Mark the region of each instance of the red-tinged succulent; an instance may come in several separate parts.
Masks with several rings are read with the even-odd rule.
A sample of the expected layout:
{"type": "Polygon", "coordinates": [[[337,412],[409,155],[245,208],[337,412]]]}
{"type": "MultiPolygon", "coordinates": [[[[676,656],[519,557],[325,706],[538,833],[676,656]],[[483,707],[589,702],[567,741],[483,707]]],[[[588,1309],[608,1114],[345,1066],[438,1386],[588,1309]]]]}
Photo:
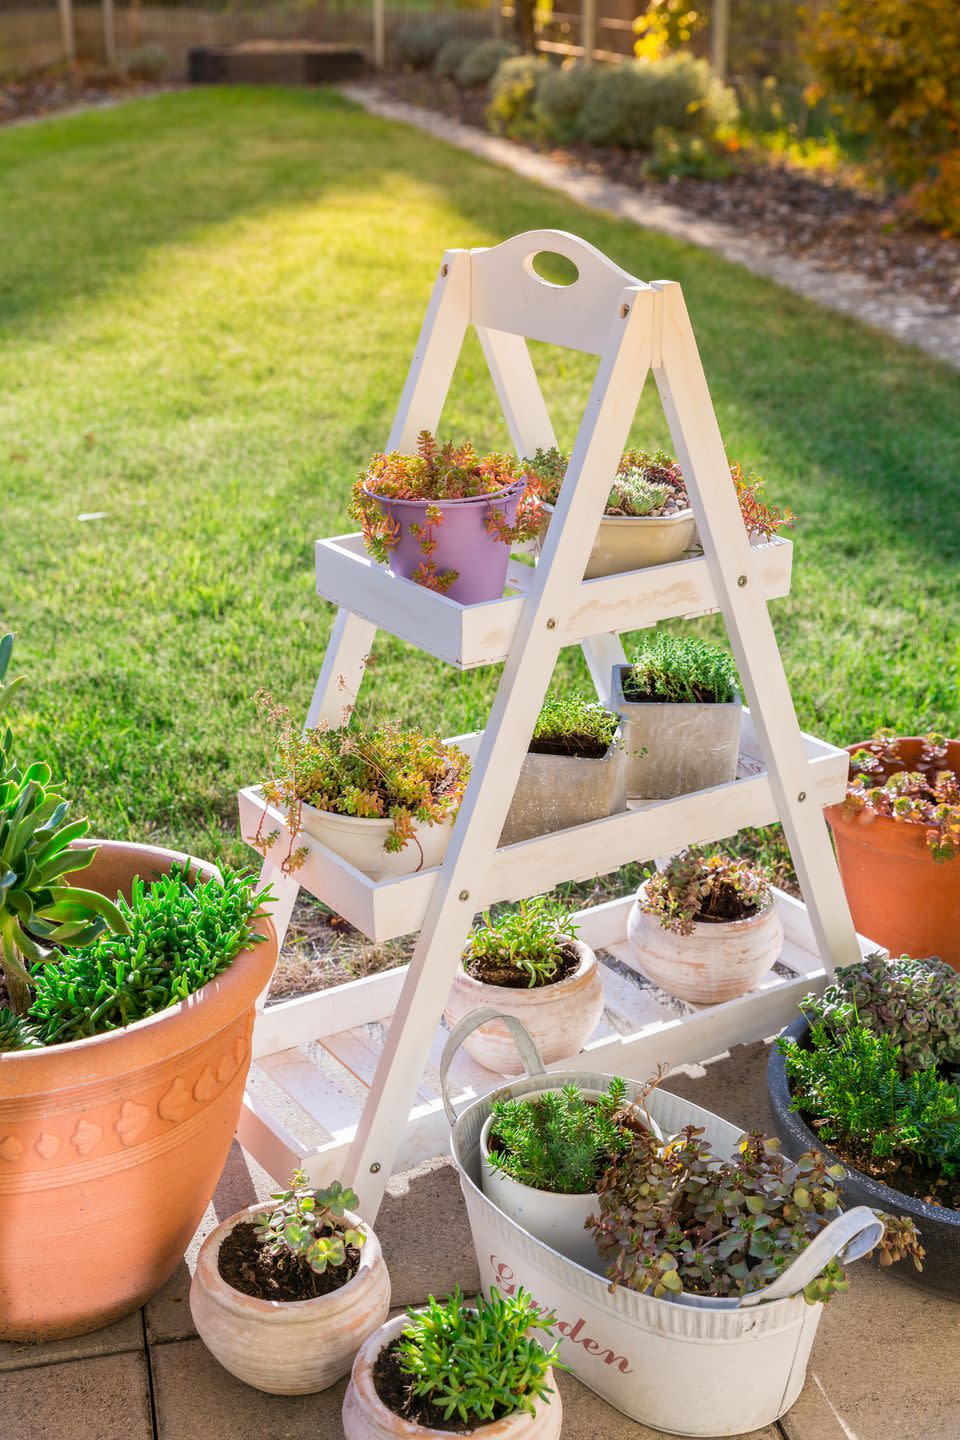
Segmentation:
{"type": "Polygon", "coordinates": [[[851,756],[850,779],[844,807],[849,815],[866,812],[905,823],[923,826],[932,858],[937,861],[954,860],[960,853],[960,777],[947,761],[947,743],[943,736],[932,732],[926,736],[911,769],[907,769],[901,750],[901,741],[891,730],[880,730],[871,741],[851,756]]]}

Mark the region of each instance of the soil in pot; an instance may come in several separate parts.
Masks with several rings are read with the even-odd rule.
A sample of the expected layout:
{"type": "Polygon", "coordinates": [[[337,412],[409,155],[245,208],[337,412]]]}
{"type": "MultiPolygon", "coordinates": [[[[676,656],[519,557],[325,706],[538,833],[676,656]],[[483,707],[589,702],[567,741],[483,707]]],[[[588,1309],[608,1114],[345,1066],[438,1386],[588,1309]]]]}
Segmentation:
{"type": "Polygon", "coordinates": [[[297,1256],[271,1257],[265,1254],[264,1248],[257,1240],[253,1223],[242,1223],[234,1227],[220,1246],[217,1263],[220,1277],[235,1290],[261,1300],[294,1302],[314,1299],[329,1294],[343,1286],[356,1275],[360,1264],[359,1247],[347,1245],[345,1264],[318,1273],[297,1256]]]}
{"type": "Polygon", "coordinates": [[[531,740],[527,753],[594,759],[602,759],[608,752],[610,744],[599,741],[595,735],[569,734],[556,738],[531,740]]]}
{"type": "MultiPolygon", "coordinates": [[[[427,1398],[410,1394],[411,1378],[399,1367],[398,1338],[382,1349],[373,1366],[373,1381],[378,1397],[387,1408],[406,1421],[431,1429],[461,1434],[472,1434],[489,1422],[463,1423],[457,1414],[447,1418],[441,1409],[427,1398]]],[[[495,1417],[495,1421],[512,1412],[501,1410],[495,1417]]]]}
{"type": "Polygon", "coordinates": [[[555,953],[558,959],[557,973],[547,979],[538,978],[531,987],[529,974],[514,964],[505,964],[499,967],[479,964],[475,958],[471,958],[464,967],[465,973],[480,983],[515,989],[545,989],[571,977],[580,968],[581,956],[574,941],[565,938],[558,941],[555,953]]]}

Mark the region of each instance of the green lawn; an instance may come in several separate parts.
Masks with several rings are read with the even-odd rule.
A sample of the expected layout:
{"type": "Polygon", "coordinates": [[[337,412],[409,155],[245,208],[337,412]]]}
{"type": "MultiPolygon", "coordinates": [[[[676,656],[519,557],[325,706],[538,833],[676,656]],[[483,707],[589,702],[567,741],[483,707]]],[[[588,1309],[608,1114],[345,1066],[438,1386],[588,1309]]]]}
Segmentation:
{"type": "MultiPolygon", "coordinates": [[[[637,275],[683,282],[730,453],[767,476],[772,498],[799,511],[794,592],[774,613],[803,726],[843,742],[885,725],[959,731],[960,375],[692,248],[601,217],[420,135],[369,117],[331,94],[227,91],[177,93],[80,117],[0,133],[0,627],[14,628],[30,688],[16,718],[26,752],[47,755],[100,833],[171,841],[205,855],[250,855],[237,840],[234,791],[264,768],[252,697],[261,684],[304,712],[333,615],[314,595],[312,541],[347,528],[348,485],[367,454],[384,442],[442,249],[491,243],[523,229],[553,225],[580,233],[637,275]]],[[[480,724],[496,678],[489,671],[461,676],[383,636],[370,702],[409,721],[442,721],[448,734],[480,724]]],[[[443,424],[485,445],[507,440],[478,346],[469,346],[443,424]]],[[[562,439],[571,439],[590,374],[586,360],[545,349],[536,356],[562,439]]],[[[634,431],[646,443],[666,438],[652,385],[634,431]]],[[[565,674],[584,673],[577,652],[562,660],[565,674]]]]}

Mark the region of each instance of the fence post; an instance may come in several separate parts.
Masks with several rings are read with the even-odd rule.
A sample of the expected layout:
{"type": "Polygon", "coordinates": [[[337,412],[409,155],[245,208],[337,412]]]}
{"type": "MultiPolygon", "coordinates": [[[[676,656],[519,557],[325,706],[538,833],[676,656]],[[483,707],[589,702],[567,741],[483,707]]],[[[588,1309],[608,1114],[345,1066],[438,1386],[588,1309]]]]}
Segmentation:
{"type": "Polygon", "coordinates": [[[722,81],[726,81],[730,12],[730,0],[714,0],[711,9],[710,30],[711,67],[717,78],[722,81]]]}
{"type": "Polygon", "coordinates": [[[581,17],[581,43],[583,51],[583,63],[586,68],[592,66],[596,44],[596,0],[582,0],[581,17]]]}
{"type": "Polygon", "coordinates": [[[377,70],[382,70],[385,66],[385,0],[374,0],[373,11],[373,27],[374,65],[377,70]]]}
{"type": "Polygon", "coordinates": [[[501,40],[503,32],[502,0],[491,0],[492,22],[492,34],[494,39],[501,40]]]}
{"type": "Polygon", "coordinates": [[[105,64],[110,67],[115,67],[117,63],[114,5],[113,0],[102,0],[102,21],[105,64]]]}
{"type": "Polygon", "coordinates": [[[61,41],[66,62],[71,65],[75,63],[76,55],[75,33],[72,0],[58,0],[59,20],[61,41]]]}

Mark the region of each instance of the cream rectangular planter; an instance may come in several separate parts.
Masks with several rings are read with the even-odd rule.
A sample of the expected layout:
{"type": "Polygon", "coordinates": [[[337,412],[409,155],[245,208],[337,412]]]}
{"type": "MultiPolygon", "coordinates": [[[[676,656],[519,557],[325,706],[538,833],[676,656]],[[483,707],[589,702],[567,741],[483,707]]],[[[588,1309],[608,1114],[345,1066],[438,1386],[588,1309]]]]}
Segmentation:
{"type": "Polygon", "coordinates": [[[507,845],[600,819],[625,810],[627,798],[627,774],[626,759],[619,732],[603,757],[597,759],[527,752],[499,844],[507,845]]]}
{"type": "MultiPolygon", "coordinates": [[[[690,508],[670,515],[657,517],[606,515],[601,519],[596,540],[586,566],[583,578],[587,580],[681,560],[694,543],[697,523],[690,508]]],[[[549,524],[549,519],[541,526],[538,539],[542,547],[549,524]]],[[[552,516],[554,507],[543,502],[543,510],[552,516]]]]}
{"type": "Polygon", "coordinates": [[[631,666],[613,666],[610,706],[622,717],[627,766],[627,790],[629,798],[647,801],[666,799],[733,781],[736,777],[742,718],[741,696],[727,703],[678,703],[625,700],[622,681],[631,666]]]}
{"type": "Polygon", "coordinates": [[[372,879],[377,881],[407,875],[442,863],[448,845],[453,821],[449,819],[443,824],[432,825],[417,824],[414,828],[414,835],[399,852],[385,851],[384,846],[392,828],[391,820],[355,817],[324,811],[303,803],[301,814],[301,828],[308,834],[372,879]]]}

